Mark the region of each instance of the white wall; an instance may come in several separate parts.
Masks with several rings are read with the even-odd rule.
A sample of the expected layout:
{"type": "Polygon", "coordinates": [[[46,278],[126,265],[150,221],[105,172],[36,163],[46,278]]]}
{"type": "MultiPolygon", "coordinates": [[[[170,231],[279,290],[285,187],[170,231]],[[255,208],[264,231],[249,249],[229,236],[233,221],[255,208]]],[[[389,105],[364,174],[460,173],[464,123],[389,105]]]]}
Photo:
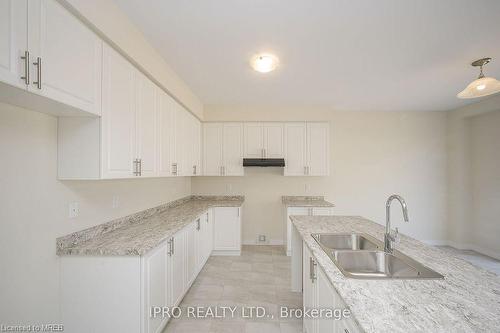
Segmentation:
{"type": "Polygon", "coordinates": [[[482,252],[489,253],[500,259],[500,144],[500,110],[478,116],[471,119],[471,153],[472,163],[471,167],[472,175],[472,227],[474,239],[474,244],[483,249],[482,252]]]}
{"type": "Polygon", "coordinates": [[[201,119],[203,118],[203,104],[185,83],[165,61],[161,55],[153,48],[138,29],[112,0],[58,0],[64,5],[73,10],[77,14],[84,19],[100,33],[102,37],[108,39],[110,43],[123,52],[133,62],[139,67],[143,69],[153,79],[160,85],[166,89],[182,104],[187,107],[190,111],[201,119]]]}
{"type": "Polygon", "coordinates": [[[95,225],[173,200],[191,194],[190,178],[186,177],[172,179],[162,178],[134,180],[92,181],[60,181],[56,180],[57,144],[57,119],[47,115],[0,103],[0,296],[0,324],[19,324],[59,322],[58,293],[58,258],[56,254],[56,238],[63,235],[95,225]],[[67,219],[69,202],[80,202],[80,217],[73,219],[67,219]],[[119,196],[119,208],[112,209],[112,197],[115,195],[119,196]]]}
{"type": "Polygon", "coordinates": [[[218,194],[233,193],[246,195],[246,200],[243,213],[243,238],[246,243],[255,242],[257,234],[266,234],[271,241],[278,242],[283,240],[282,195],[324,195],[336,205],[335,214],[361,215],[380,223],[385,223],[385,201],[391,193],[400,193],[407,200],[409,207],[410,223],[403,224],[399,207],[393,206],[393,226],[399,226],[401,231],[422,240],[442,242],[446,239],[447,178],[446,113],[428,112],[339,112],[324,108],[302,108],[205,106],[205,121],[247,121],[264,120],[268,121],[303,120],[329,120],[331,125],[331,171],[329,177],[282,177],[281,170],[266,168],[246,168],[244,177],[202,177],[192,179],[193,194],[218,194]]]}
{"type": "Polygon", "coordinates": [[[455,247],[465,249],[472,249],[500,259],[500,252],[497,239],[491,238],[500,235],[498,219],[498,207],[500,187],[498,180],[500,172],[498,167],[500,137],[499,130],[500,96],[496,95],[470,105],[448,112],[448,127],[447,132],[448,140],[448,236],[449,244],[455,247]]]}

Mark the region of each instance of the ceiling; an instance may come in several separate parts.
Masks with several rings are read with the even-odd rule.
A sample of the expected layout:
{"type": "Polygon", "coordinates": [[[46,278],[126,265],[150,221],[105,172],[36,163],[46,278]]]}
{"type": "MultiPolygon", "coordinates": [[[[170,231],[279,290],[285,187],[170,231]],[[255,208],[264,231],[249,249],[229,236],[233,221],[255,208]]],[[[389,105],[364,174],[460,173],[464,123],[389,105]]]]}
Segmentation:
{"type": "Polygon", "coordinates": [[[231,0],[115,0],[119,7],[125,12],[172,67],[187,83],[204,104],[229,105],[268,105],[325,106],[340,110],[438,111],[451,109],[472,102],[457,99],[456,94],[478,75],[477,70],[468,65],[475,59],[488,56],[494,59],[486,68],[485,73],[500,80],[500,1],[495,0],[231,0]],[[249,60],[256,52],[273,52],[280,58],[281,64],[277,70],[268,74],[256,73],[249,65],[249,60]]]}

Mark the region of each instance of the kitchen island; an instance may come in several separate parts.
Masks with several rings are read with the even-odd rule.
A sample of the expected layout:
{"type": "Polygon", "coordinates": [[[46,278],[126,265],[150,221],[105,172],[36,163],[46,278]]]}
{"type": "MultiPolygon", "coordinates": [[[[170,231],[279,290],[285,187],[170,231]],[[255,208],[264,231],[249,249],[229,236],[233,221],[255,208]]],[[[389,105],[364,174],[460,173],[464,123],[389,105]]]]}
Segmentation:
{"type": "Polygon", "coordinates": [[[500,332],[500,276],[475,266],[461,259],[407,236],[401,235],[401,242],[396,246],[398,250],[443,275],[444,279],[399,280],[395,279],[375,280],[366,280],[346,278],[310,234],[315,233],[366,233],[382,241],[385,227],[364,218],[353,216],[292,216],[293,229],[292,260],[292,289],[297,289],[302,283],[302,246],[310,252],[322,273],[351,312],[351,318],[356,324],[356,331],[365,332],[500,332]]]}

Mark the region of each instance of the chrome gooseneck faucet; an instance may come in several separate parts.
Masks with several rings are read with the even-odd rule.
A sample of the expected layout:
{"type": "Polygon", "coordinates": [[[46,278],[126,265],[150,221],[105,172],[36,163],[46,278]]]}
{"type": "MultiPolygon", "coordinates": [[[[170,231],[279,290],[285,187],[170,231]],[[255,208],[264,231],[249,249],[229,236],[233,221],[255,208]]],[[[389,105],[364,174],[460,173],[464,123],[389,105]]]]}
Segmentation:
{"type": "Polygon", "coordinates": [[[402,207],[403,215],[405,222],[409,222],[407,205],[404,199],[400,195],[392,194],[388,199],[386,203],[386,225],[384,239],[384,251],[388,253],[393,253],[393,242],[398,241],[398,234],[399,232],[397,227],[394,232],[391,231],[390,218],[390,209],[391,203],[394,199],[398,200],[402,207]]]}

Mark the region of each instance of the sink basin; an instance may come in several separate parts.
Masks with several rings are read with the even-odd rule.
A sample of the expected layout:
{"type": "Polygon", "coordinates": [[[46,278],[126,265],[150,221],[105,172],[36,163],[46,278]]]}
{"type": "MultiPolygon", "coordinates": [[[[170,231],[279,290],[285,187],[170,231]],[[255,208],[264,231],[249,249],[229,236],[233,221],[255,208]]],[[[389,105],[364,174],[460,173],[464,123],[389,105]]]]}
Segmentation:
{"type": "Polygon", "coordinates": [[[397,254],[391,254],[381,251],[338,251],[333,253],[334,261],[341,270],[344,275],[349,277],[361,279],[385,279],[389,278],[394,279],[426,279],[444,278],[440,274],[426,267],[412,259],[398,252],[397,254]]]}
{"type": "Polygon", "coordinates": [[[383,243],[368,234],[358,233],[340,233],[336,234],[328,233],[311,234],[324,251],[346,277],[358,279],[442,279],[442,275],[430,269],[411,258],[396,250],[391,254],[383,251],[383,243]]]}
{"type": "Polygon", "coordinates": [[[369,236],[364,234],[353,233],[347,234],[331,234],[323,233],[321,234],[312,234],[313,238],[325,249],[340,250],[375,250],[380,249],[375,240],[369,236]]]}

